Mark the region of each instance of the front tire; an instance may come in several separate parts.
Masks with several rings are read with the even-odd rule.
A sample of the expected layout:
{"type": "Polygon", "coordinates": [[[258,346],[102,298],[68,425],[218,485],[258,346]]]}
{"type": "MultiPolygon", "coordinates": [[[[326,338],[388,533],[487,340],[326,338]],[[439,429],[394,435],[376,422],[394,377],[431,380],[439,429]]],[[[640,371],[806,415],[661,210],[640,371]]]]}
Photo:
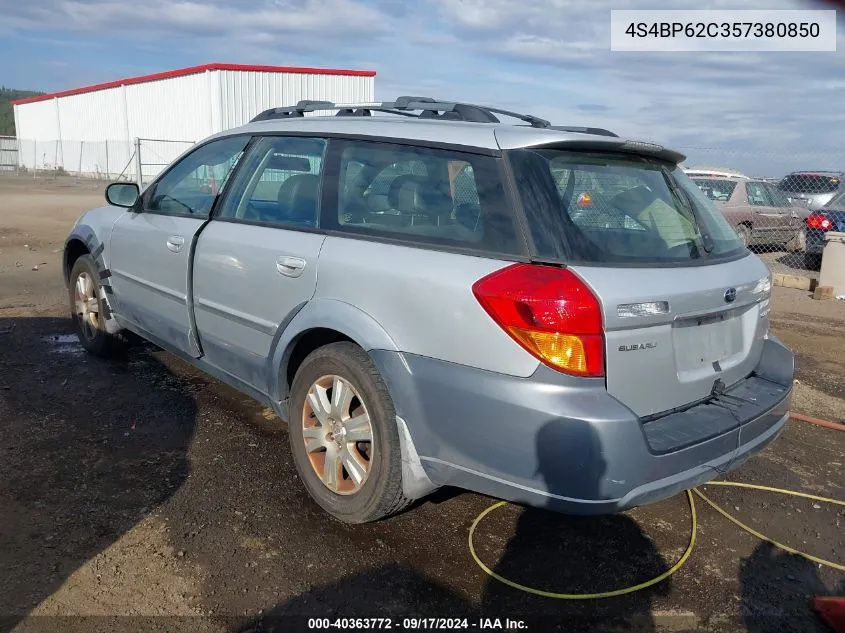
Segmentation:
{"type": "Polygon", "coordinates": [[[91,255],[83,255],[75,261],[69,277],[69,298],[74,328],[81,344],[92,355],[105,358],[117,356],[124,351],[124,341],[117,335],[106,331],[107,308],[102,296],[98,269],[91,255]]]}
{"type": "Polygon", "coordinates": [[[291,450],[298,473],[311,497],[328,513],[345,523],[362,523],[375,521],[400,511],[411,502],[403,494],[400,444],[394,407],[386,386],[368,354],[354,343],[338,342],[319,348],[306,357],[296,373],[291,389],[289,432],[291,450]]]}

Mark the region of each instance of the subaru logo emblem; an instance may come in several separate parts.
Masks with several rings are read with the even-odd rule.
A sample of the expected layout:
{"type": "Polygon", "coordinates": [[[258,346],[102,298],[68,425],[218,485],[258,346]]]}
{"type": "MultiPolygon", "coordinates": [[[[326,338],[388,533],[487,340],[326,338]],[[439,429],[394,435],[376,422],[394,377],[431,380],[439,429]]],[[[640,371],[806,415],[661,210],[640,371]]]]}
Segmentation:
{"type": "Polygon", "coordinates": [[[736,298],[737,290],[733,287],[728,289],[724,293],[724,300],[729,303],[733,302],[736,298]]]}

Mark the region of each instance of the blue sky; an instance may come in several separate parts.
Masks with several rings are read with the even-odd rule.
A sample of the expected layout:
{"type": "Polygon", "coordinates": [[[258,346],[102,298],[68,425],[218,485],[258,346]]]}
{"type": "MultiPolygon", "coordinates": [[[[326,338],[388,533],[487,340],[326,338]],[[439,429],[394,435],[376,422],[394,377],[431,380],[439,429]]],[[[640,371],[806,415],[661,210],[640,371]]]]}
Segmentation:
{"type": "Polygon", "coordinates": [[[688,2],[617,0],[385,0],[151,0],[140,2],[101,0],[0,0],[0,84],[16,88],[54,91],[134,75],[211,62],[254,63],[376,69],[376,97],[388,99],[399,94],[421,94],[493,104],[541,115],[561,124],[605,126],[629,137],[653,139],[681,149],[691,157],[687,164],[716,164],[736,167],[756,175],[779,175],[791,169],[845,168],[845,147],[841,140],[845,125],[845,32],[840,19],[837,53],[626,53],[609,51],[610,9],[710,8],[717,9],[831,8],[798,0],[719,0],[688,2]]]}

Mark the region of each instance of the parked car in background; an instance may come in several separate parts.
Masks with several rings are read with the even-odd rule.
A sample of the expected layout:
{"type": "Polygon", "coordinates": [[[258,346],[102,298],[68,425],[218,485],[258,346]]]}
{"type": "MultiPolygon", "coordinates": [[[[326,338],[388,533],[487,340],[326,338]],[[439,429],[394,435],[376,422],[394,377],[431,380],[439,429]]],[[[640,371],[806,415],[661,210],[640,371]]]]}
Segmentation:
{"type": "Polygon", "coordinates": [[[712,177],[719,177],[723,178],[730,177],[734,177],[742,179],[749,179],[749,177],[734,169],[717,167],[692,167],[682,169],[686,175],[691,178],[703,177],[707,178],[712,177]]]}
{"type": "Polygon", "coordinates": [[[825,245],[825,236],[828,231],[845,232],[845,191],[842,191],[823,207],[809,215],[806,222],[805,235],[805,267],[812,270],[819,270],[822,256],[825,245]]]}
{"type": "Polygon", "coordinates": [[[834,196],[845,188],[843,181],[845,173],[832,171],[816,171],[812,172],[793,172],[784,177],[777,186],[787,197],[791,202],[806,206],[811,211],[819,209],[832,200],[834,196]]]}
{"type": "Polygon", "coordinates": [[[806,208],[793,205],[777,187],[761,179],[750,179],[735,177],[726,177],[692,178],[706,196],[716,204],[746,246],[761,244],[785,245],[802,232],[809,212],[806,208]]]}

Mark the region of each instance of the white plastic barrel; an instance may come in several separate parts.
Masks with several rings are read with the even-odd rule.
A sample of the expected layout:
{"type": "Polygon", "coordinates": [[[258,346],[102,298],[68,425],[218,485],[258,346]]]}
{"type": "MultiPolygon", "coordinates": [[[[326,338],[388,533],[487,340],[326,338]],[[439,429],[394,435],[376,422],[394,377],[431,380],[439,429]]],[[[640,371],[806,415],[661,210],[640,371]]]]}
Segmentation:
{"type": "Polygon", "coordinates": [[[825,234],[826,243],[824,248],[818,286],[832,286],[834,296],[845,295],[845,232],[836,232],[830,231],[825,234]]]}

